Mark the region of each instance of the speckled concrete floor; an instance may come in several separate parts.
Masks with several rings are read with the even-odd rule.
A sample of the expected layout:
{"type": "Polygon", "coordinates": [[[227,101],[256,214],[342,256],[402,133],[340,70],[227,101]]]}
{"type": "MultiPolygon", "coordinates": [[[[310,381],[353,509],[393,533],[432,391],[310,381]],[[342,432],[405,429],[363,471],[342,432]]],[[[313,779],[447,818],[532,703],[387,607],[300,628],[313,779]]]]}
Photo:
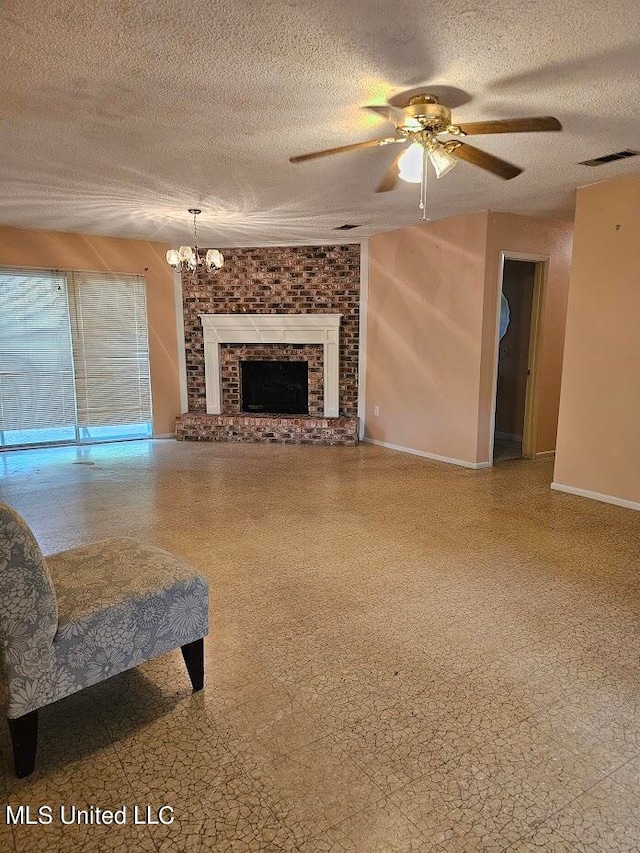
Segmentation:
{"type": "Polygon", "coordinates": [[[640,516],[633,512],[549,491],[551,464],[522,461],[475,473],[368,446],[333,448],[144,443],[0,454],[0,495],[28,518],[47,553],[113,534],[130,534],[175,552],[206,572],[211,580],[212,631],[207,643],[207,685],[192,698],[180,655],[175,653],[68,699],[43,712],[38,770],[20,782],[11,774],[7,733],[0,727],[3,781],[10,804],[171,805],[177,818],[173,826],[81,827],[0,827],[1,850],[88,851],[385,851],[636,851],[640,849],[640,516]]]}

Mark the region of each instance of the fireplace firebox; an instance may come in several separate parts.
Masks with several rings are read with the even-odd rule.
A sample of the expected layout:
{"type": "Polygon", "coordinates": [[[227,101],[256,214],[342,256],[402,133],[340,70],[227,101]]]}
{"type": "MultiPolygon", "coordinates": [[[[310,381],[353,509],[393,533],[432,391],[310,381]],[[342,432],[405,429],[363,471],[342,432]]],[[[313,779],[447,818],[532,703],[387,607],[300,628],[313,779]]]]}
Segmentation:
{"type": "Polygon", "coordinates": [[[241,408],[244,413],[253,414],[308,414],[308,365],[307,361],[242,360],[240,364],[241,368],[241,408]]]}

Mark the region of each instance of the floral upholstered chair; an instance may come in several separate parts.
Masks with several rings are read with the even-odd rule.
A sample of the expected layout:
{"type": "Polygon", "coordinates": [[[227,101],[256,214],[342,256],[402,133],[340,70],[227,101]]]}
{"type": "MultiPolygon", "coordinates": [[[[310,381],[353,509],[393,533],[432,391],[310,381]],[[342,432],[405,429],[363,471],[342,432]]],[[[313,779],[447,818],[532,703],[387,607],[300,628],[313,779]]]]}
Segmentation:
{"type": "Polygon", "coordinates": [[[208,633],[208,587],[207,578],[166,552],[128,539],[109,539],[44,558],[30,528],[14,510],[0,502],[0,648],[8,698],[8,719],[17,776],[26,776],[34,770],[39,708],[181,646],[194,692],[204,687],[203,637],[208,633]]]}

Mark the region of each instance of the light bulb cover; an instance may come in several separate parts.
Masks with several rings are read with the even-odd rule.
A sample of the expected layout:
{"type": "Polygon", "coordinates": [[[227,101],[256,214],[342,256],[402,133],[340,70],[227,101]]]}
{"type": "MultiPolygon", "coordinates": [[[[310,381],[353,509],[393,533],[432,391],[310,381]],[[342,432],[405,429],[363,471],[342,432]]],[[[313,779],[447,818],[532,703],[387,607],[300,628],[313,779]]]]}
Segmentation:
{"type": "Polygon", "coordinates": [[[209,249],[206,254],[205,261],[209,270],[214,269],[219,269],[223,266],[224,262],[224,258],[222,254],[219,250],[215,249],[209,249]]]}
{"type": "Polygon", "coordinates": [[[193,249],[189,246],[180,246],[178,251],[180,260],[186,263],[190,263],[193,259],[194,255],[193,249]]]}
{"type": "Polygon", "coordinates": [[[398,163],[400,179],[410,183],[420,183],[422,179],[423,161],[424,147],[419,143],[414,141],[400,157],[398,163]]]}
{"type": "Polygon", "coordinates": [[[166,253],[166,259],[167,263],[174,267],[176,267],[180,265],[181,260],[178,249],[169,249],[166,253]]]}
{"type": "Polygon", "coordinates": [[[435,170],[438,179],[449,173],[457,164],[458,160],[454,157],[440,145],[436,145],[429,152],[429,158],[435,170]]]}

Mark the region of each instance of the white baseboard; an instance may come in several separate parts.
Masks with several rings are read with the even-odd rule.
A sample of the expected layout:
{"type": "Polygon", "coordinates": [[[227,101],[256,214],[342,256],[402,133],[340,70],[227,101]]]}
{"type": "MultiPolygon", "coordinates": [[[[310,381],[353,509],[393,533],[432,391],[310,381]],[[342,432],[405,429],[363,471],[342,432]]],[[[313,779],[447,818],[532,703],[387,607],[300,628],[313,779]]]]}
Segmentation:
{"type": "Polygon", "coordinates": [[[153,435],[153,439],[175,439],[176,437],[175,433],[168,433],[166,434],[155,434],[153,435]]]}
{"type": "Polygon", "coordinates": [[[635,502],[615,496],[603,494],[588,490],[582,489],[556,482],[552,482],[550,489],[603,502],[638,511],[640,511],[640,502],[635,502]]]}
{"type": "Polygon", "coordinates": [[[547,458],[551,458],[555,456],[555,450],[550,450],[548,451],[544,451],[536,452],[535,457],[536,459],[547,458]]]}
{"type": "Polygon", "coordinates": [[[476,469],[491,467],[490,461],[482,462],[472,462],[438,455],[412,448],[397,445],[365,437],[362,441],[392,450],[419,456],[435,461],[451,464],[467,468],[476,469]]]}

